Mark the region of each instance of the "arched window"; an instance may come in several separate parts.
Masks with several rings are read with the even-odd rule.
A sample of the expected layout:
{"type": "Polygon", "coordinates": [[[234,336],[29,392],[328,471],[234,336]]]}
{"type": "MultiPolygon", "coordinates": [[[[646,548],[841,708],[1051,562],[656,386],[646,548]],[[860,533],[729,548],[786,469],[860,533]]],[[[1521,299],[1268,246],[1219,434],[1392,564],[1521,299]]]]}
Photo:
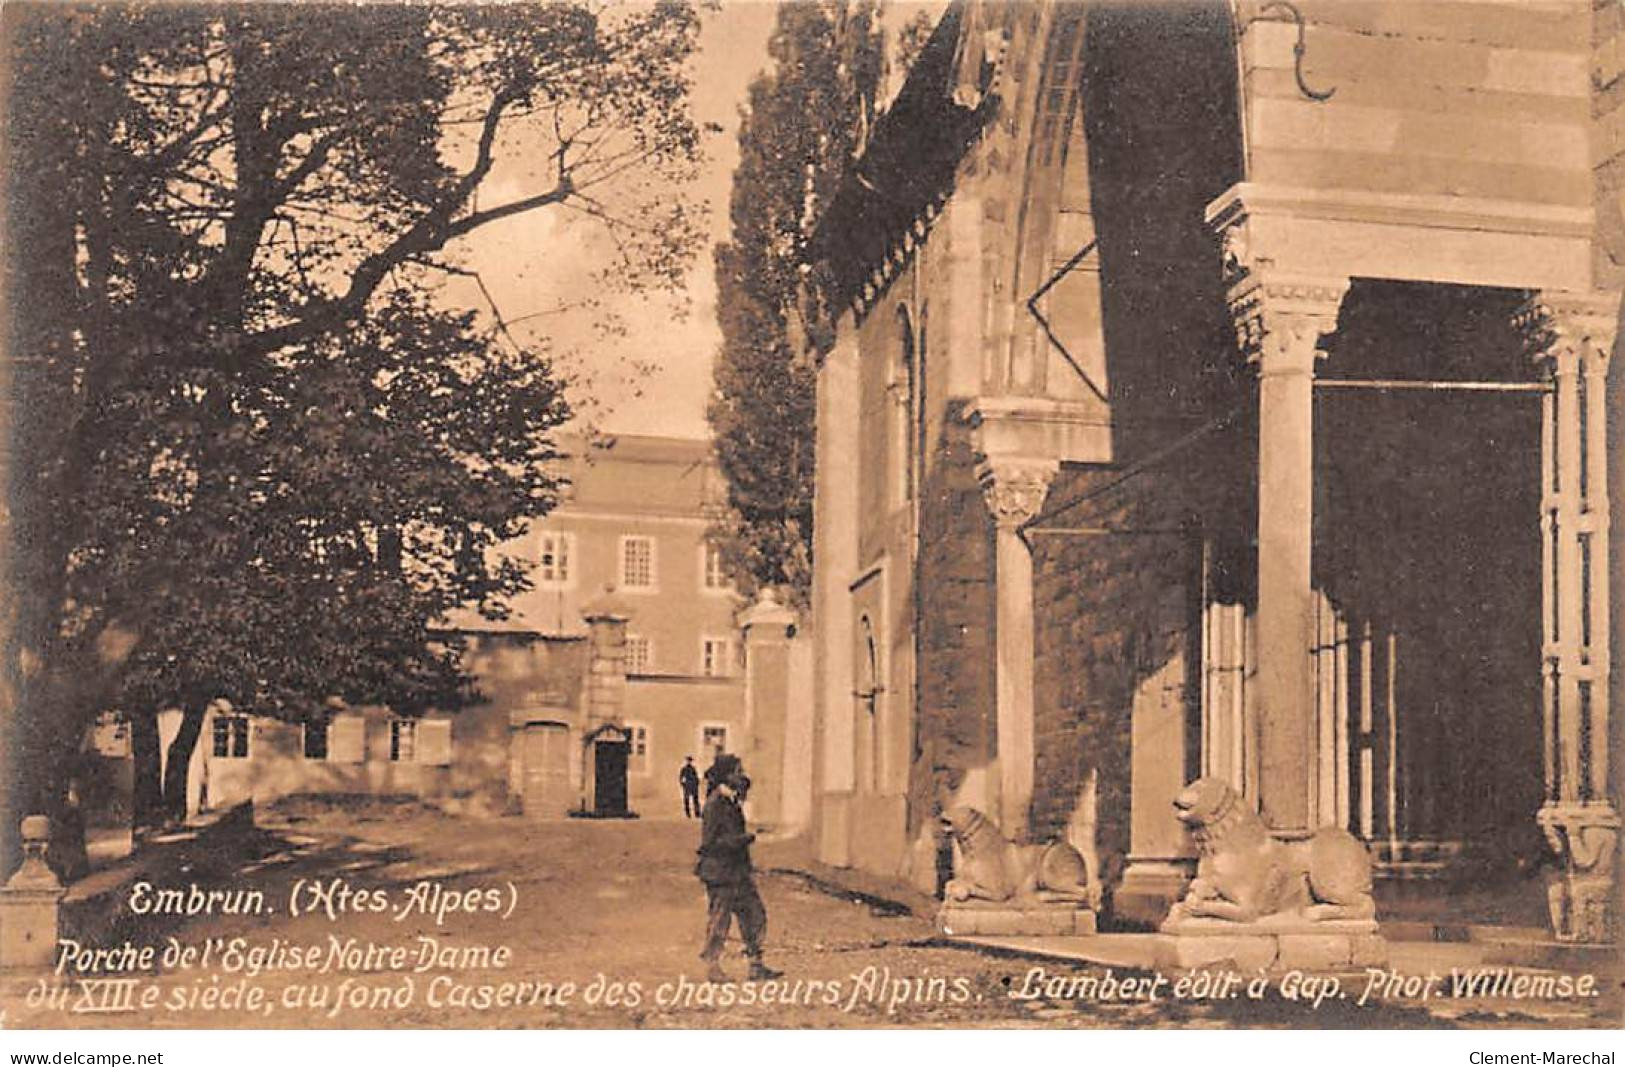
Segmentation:
{"type": "Polygon", "coordinates": [[[913,457],[913,435],[915,383],[915,338],[907,308],[899,306],[898,311],[898,338],[888,379],[888,399],[887,438],[889,485],[888,503],[891,508],[901,507],[913,499],[915,477],[913,457]]]}

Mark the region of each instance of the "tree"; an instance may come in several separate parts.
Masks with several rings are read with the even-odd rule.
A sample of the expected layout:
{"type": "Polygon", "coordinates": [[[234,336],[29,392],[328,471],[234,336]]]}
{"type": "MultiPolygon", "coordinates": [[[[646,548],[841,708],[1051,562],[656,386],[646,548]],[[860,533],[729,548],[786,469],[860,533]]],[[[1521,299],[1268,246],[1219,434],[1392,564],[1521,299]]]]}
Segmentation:
{"type": "Polygon", "coordinates": [[[719,321],[723,339],[715,371],[716,391],[708,411],[720,466],[728,484],[727,507],[715,526],[727,565],[743,591],[764,585],[788,588],[794,602],[805,603],[810,585],[814,456],[815,370],[792,348],[791,335],[801,283],[813,267],[808,249],[820,211],[850,174],[875,110],[886,67],[878,0],[798,0],[780,7],[769,49],[775,68],[752,83],[739,135],[741,157],[731,193],[732,239],[715,250],[719,321]]]}
{"type": "Polygon", "coordinates": [[[171,705],[187,713],[170,765],[184,766],[211,699],[290,719],[310,715],[329,697],[390,701],[408,713],[471,696],[456,642],[435,634],[432,623],[463,601],[496,618],[526,581],[524,565],[498,548],[554,500],[547,433],[567,412],[546,352],[521,350],[502,324],[439,305],[431,295],[440,277],[459,272],[458,239],[521,213],[553,208],[602,227],[617,255],[598,283],[641,289],[679,280],[695,242],[696,217],[678,190],[693,176],[701,135],[687,112],[687,67],[698,25],[687,4],[668,1],[603,18],[587,3],[462,7],[167,6],[100,8],[7,5],[6,361],[10,427],[4,562],[13,591],[0,622],[8,794],[2,834],[13,834],[19,810],[59,810],[72,758],[89,719],[118,705],[135,727],[142,797],[157,799],[154,712],[171,705]],[[500,160],[519,154],[530,163],[535,189],[494,204],[480,198],[500,160]]]}

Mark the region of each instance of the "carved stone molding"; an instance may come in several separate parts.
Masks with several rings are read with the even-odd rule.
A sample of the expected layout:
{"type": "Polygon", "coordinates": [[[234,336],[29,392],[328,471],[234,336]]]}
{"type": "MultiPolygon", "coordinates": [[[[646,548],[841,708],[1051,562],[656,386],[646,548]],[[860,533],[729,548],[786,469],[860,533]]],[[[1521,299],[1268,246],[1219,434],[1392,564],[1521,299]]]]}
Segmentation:
{"type": "Polygon", "coordinates": [[[985,502],[997,526],[1012,529],[1039,514],[1056,470],[1056,464],[999,460],[986,463],[977,471],[985,502]]]}
{"type": "Polygon", "coordinates": [[[1320,339],[1335,330],[1340,306],[1348,287],[1348,279],[1291,276],[1254,270],[1247,272],[1229,293],[1229,304],[1240,350],[1249,361],[1258,362],[1265,374],[1278,370],[1308,371],[1320,351],[1320,339]]]}
{"type": "Polygon", "coordinates": [[[1228,290],[1228,301],[1240,350],[1249,361],[1260,362],[1262,373],[1311,371],[1321,337],[1335,330],[1339,308],[1350,284],[1348,276],[1341,274],[1302,274],[1277,264],[1275,243],[1281,229],[1278,219],[1274,231],[1255,222],[1249,202],[1240,195],[1253,187],[1238,185],[1208,208],[1208,218],[1222,250],[1222,276],[1228,290]],[[1261,239],[1259,228],[1266,234],[1275,233],[1276,237],[1261,239]]]}
{"type": "Polygon", "coordinates": [[[1551,360],[1561,362],[1564,356],[1586,357],[1605,368],[1614,346],[1619,308],[1619,294],[1606,291],[1584,292],[1545,291],[1537,292],[1518,312],[1514,323],[1524,335],[1526,348],[1531,358],[1540,361],[1551,360]]]}
{"type": "Polygon", "coordinates": [[[1614,875],[1616,847],[1621,824],[1618,814],[1607,803],[1582,803],[1574,804],[1549,804],[1541,809],[1536,819],[1560,862],[1560,869],[1548,883],[1548,902],[1554,930],[1560,941],[1603,943],[1612,942],[1618,919],[1615,912],[1614,875]]]}
{"type": "Polygon", "coordinates": [[[1226,218],[1218,231],[1222,252],[1222,277],[1227,285],[1234,285],[1247,275],[1255,266],[1248,220],[1244,214],[1226,218]]]}

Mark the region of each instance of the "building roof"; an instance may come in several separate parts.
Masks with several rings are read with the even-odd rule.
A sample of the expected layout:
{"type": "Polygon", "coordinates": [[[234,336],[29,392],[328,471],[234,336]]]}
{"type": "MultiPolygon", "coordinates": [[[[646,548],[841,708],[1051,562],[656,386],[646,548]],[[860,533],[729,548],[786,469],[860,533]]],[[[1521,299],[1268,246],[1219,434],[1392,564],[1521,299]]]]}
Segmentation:
{"type": "Polygon", "coordinates": [[[820,221],[812,243],[815,256],[827,264],[835,305],[844,307],[857,297],[870,273],[885,260],[915,222],[950,193],[959,165],[991,112],[991,96],[972,108],[955,102],[955,64],[966,6],[958,1],[949,7],[923,48],[891,107],[877,120],[853,174],[838,191],[820,221]]]}
{"type": "Polygon", "coordinates": [[[579,438],[561,440],[560,449],[566,456],[560,473],[570,482],[553,514],[564,517],[574,512],[599,510],[620,513],[638,513],[652,517],[705,517],[722,499],[722,483],[709,440],[621,434],[587,440],[579,438]]]}

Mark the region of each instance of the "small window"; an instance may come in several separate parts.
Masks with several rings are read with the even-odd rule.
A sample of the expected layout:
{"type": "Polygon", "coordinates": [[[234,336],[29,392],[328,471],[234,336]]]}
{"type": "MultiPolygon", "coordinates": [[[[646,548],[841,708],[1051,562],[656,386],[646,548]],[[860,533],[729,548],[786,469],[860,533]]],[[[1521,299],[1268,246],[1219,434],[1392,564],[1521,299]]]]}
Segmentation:
{"type": "Polygon", "coordinates": [[[329,720],[325,718],[304,723],[303,731],[303,757],[310,760],[327,760],[329,751],[329,720]]]}
{"type": "Polygon", "coordinates": [[[568,585],[571,580],[574,552],[572,535],[556,531],[541,533],[539,541],[539,558],[537,572],[537,579],[540,585],[557,587],[568,585]]]}
{"type": "Polygon", "coordinates": [[[733,643],[729,638],[705,637],[702,642],[702,651],[701,674],[708,677],[729,677],[733,675],[734,662],[733,643]]]}
{"type": "Polygon", "coordinates": [[[640,674],[649,673],[653,666],[652,640],[640,635],[628,634],[626,638],[625,651],[625,670],[627,674],[640,674]]]}
{"type": "Polygon", "coordinates": [[[215,715],[212,728],[213,754],[214,758],[231,759],[247,759],[249,754],[249,718],[244,715],[215,715]]]}
{"type": "Polygon", "coordinates": [[[723,558],[720,546],[708,542],[703,548],[703,588],[708,591],[726,591],[730,586],[729,578],[723,566],[723,558]]]}
{"type": "Polygon", "coordinates": [[[649,774],[651,768],[649,727],[643,724],[627,724],[630,737],[629,746],[629,772],[643,776],[649,774]]]}
{"type": "Polygon", "coordinates": [[[642,590],[654,589],[656,583],[655,544],[653,538],[645,536],[626,536],[621,539],[620,585],[623,589],[642,590]]]}
{"type": "Polygon", "coordinates": [[[418,722],[414,720],[402,719],[391,720],[390,757],[391,762],[416,762],[418,722]]]}
{"type": "Polygon", "coordinates": [[[724,724],[702,724],[700,735],[700,749],[705,760],[709,760],[719,753],[724,753],[728,751],[728,727],[724,724]]]}

